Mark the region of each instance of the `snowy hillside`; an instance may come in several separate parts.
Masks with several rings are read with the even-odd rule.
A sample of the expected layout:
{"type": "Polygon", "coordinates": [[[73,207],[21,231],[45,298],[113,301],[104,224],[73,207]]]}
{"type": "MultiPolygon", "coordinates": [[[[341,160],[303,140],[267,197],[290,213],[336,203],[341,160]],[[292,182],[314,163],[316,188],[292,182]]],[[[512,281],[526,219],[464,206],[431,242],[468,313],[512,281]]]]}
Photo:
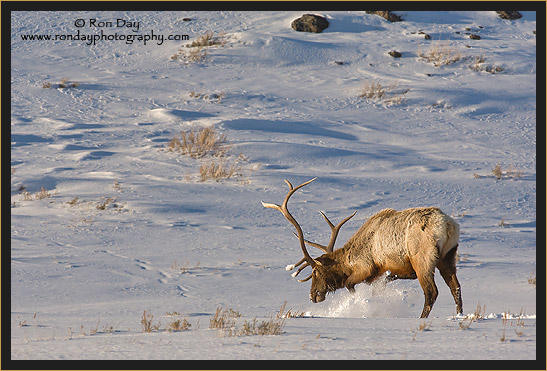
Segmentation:
{"type": "Polygon", "coordinates": [[[533,360],[536,350],[536,12],[523,11],[520,20],[503,20],[494,11],[396,12],[404,21],[394,23],[363,11],[312,11],[270,12],[13,12],[11,19],[11,359],[40,359],[447,359],[533,360]],[[365,220],[382,209],[436,206],[459,222],[461,231],[457,269],[465,313],[458,317],[449,288],[436,272],[439,295],[428,319],[419,319],[425,297],[417,279],[358,284],[354,295],[342,288],[317,305],[309,301],[310,281],[300,284],[284,267],[303,258],[289,223],[279,212],[262,207],[261,201],[281,203],[288,190],[284,178],[297,185],[315,177],[319,178],[292,196],[290,209],[309,239],[326,245],[331,232],[318,211],[323,210],[335,224],[356,210],[358,214],[342,228],[335,247],[340,248],[365,220]],[[227,142],[206,153],[190,156],[179,151],[183,138],[206,128],[227,142]],[[237,332],[254,321],[273,321],[283,302],[295,317],[284,319],[280,335],[245,335],[237,332]],[[295,32],[290,23],[306,12],[327,17],[330,26],[321,33],[295,32]],[[235,331],[209,328],[218,307],[234,315],[235,331]],[[56,40],[29,40],[27,35],[58,35],[56,40]],[[101,34],[118,40],[82,41],[101,34]],[[166,36],[145,42],[127,37],[166,36]],[[216,179],[202,178],[215,165],[216,179]],[[191,324],[187,331],[175,326],[175,322],[191,324]]]}

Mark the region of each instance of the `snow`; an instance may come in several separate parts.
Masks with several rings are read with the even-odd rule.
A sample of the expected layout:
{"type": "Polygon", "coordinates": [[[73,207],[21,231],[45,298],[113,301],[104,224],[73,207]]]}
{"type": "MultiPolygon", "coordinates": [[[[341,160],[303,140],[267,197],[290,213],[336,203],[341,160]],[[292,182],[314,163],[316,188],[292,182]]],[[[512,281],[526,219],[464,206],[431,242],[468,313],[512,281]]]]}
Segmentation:
{"type": "Polygon", "coordinates": [[[520,20],[504,21],[491,11],[397,12],[405,20],[396,24],[360,11],[314,11],[328,18],[331,26],[321,34],[299,33],[289,28],[292,20],[309,11],[243,12],[235,11],[133,12],[12,12],[11,61],[11,359],[41,359],[447,359],[530,360],[536,359],[536,286],[528,282],[536,273],[536,14],[525,10],[520,20]],[[261,201],[281,203],[288,189],[283,178],[296,185],[315,177],[319,178],[292,196],[290,209],[310,240],[326,243],[331,232],[317,211],[323,210],[335,224],[356,210],[358,214],[342,227],[336,247],[341,247],[368,217],[385,208],[402,209],[419,206],[438,206],[461,225],[458,272],[465,314],[457,317],[451,293],[437,272],[439,296],[428,319],[419,319],[424,295],[416,279],[357,285],[355,294],[340,289],[318,305],[309,301],[310,281],[301,284],[284,269],[303,257],[290,225],[278,211],[263,208],[261,201]],[[211,126],[228,138],[233,156],[245,156],[240,175],[220,182],[199,180],[200,160],[166,150],[170,140],[181,132],[211,126]],[[132,29],[74,27],[76,19],[140,21],[139,34],[189,34],[190,41],[137,42],[99,41],[93,46],[80,41],[23,41],[22,34],[133,33],[132,29]],[[241,312],[239,321],[271,318],[285,301],[291,310],[304,316],[286,319],[282,335],[223,336],[208,325],[218,306],[241,312]],[[227,45],[210,47],[206,60],[186,63],[170,57],[210,29],[225,38],[227,45]],[[418,56],[438,43],[461,53],[460,61],[437,67],[418,56]],[[365,82],[380,82],[390,100],[358,97],[365,82]],[[161,323],[159,331],[143,332],[141,320],[145,310],[161,323]],[[191,325],[189,331],[166,331],[173,318],[187,318],[191,325]],[[80,84],[72,89],[56,87],[63,77],[80,84]],[[478,56],[486,60],[477,71],[470,69],[478,56]],[[499,162],[503,172],[499,180],[491,172],[499,162]],[[503,68],[496,74],[483,70],[488,65],[503,68]],[[465,27],[482,37],[471,41],[465,27]],[[35,199],[43,187],[51,196],[35,199]],[[393,49],[403,54],[397,59],[387,55],[393,49]],[[484,308],[484,316],[476,317],[477,307],[484,308]]]}

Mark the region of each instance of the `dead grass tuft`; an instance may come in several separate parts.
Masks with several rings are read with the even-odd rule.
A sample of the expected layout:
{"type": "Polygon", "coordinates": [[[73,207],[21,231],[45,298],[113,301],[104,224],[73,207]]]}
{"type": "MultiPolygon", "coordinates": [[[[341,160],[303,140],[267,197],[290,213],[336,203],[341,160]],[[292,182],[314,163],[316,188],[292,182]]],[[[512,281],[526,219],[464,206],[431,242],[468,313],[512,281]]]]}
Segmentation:
{"type": "Polygon", "coordinates": [[[470,315],[466,315],[466,316],[463,320],[459,322],[459,326],[461,330],[465,330],[469,328],[473,322],[484,319],[486,314],[486,307],[484,304],[481,308],[480,302],[478,302],[474,313],[470,315]]]}
{"type": "Polygon", "coordinates": [[[182,318],[184,319],[177,319],[170,323],[168,329],[169,332],[185,331],[190,329],[191,325],[186,318],[182,318]]]}
{"type": "Polygon", "coordinates": [[[370,100],[375,100],[380,102],[389,106],[400,104],[402,103],[404,95],[411,91],[408,89],[399,89],[396,91],[398,84],[396,82],[387,87],[382,86],[379,82],[375,81],[366,81],[363,85],[359,92],[358,97],[370,100]]]}
{"type": "Polygon", "coordinates": [[[187,64],[191,62],[202,62],[206,60],[209,54],[208,49],[212,47],[222,47],[226,45],[228,41],[224,35],[217,36],[216,37],[212,31],[209,31],[195,39],[192,43],[186,44],[186,49],[184,48],[179,49],[176,53],[171,56],[171,60],[179,60],[187,64]]]}
{"type": "Polygon", "coordinates": [[[537,273],[533,272],[532,273],[528,278],[528,283],[532,285],[536,286],[536,274],[537,273]]]}
{"type": "Polygon", "coordinates": [[[202,162],[200,166],[200,179],[202,183],[209,180],[214,180],[218,182],[230,178],[239,172],[242,168],[236,160],[230,163],[225,159],[214,158],[202,162]]]}
{"type": "Polygon", "coordinates": [[[429,63],[432,63],[436,67],[438,67],[454,63],[462,59],[462,56],[460,52],[453,48],[447,43],[436,42],[431,45],[426,51],[418,50],[418,56],[422,59],[429,63]]]}
{"type": "Polygon", "coordinates": [[[214,329],[219,329],[223,330],[232,329],[235,325],[237,318],[241,317],[240,313],[230,308],[229,309],[225,309],[221,306],[217,308],[215,314],[211,320],[210,318],[210,324],[209,328],[214,329]]]}
{"type": "Polygon", "coordinates": [[[223,35],[219,36],[215,36],[212,31],[208,31],[203,35],[199,36],[196,40],[191,43],[186,45],[187,48],[201,48],[215,46],[226,46],[227,40],[223,35]]]}
{"type": "Polygon", "coordinates": [[[285,319],[282,317],[284,306],[282,306],[282,310],[273,317],[268,320],[257,320],[256,317],[252,320],[244,320],[240,327],[237,326],[237,321],[241,316],[240,312],[229,309],[224,309],[221,307],[217,307],[215,314],[210,321],[210,328],[219,329],[218,336],[238,336],[261,335],[278,335],[282,333],[285,322],[285,319]]]}
{"type": "Polygon", "coordinates": [[[148,333],[152,332],[153,331],[159,331],[160,325],[161,325],[158,321],[158,323],[154,325],[153,322],[153,316],[149,309],[149,311],[144,310],[143,315],[141,319],[142,331],[148,333]]]}
{"type": "Polygon", "coordinates": [[[40,191],[36,193],[33,195],[29,192],[28,192],[24,186],[21,186],[20,188],[22,192],[22,200],[25,201],[39,200],[49,198],[53,196],[53,195],[57,193],[57,191],[53,192],[48,191],[47,189],[42,186],[40,191]]]}
{"type": "Polygon", "coordinates": [[[359,97],[364,98],[371,99],[376,98],[374,99],[379,99],[383,98],[386,92],[384,87],[379,83],[374,81],[370,82],[366,81],[360,91],[359,96],[359,97]]]}
{"type": "MultiPolygon", "coordinates": [[[[181,132],[180,136],[176,136],[167,144],[167,150],[189,156],[195,159],[201,159],[198,181],[205,182],[211,180],[218,182],[238,176],[243,176],[242,171],[244,163],[250,161],[241,153],[237,156],[228,153],[234,147],[228,143],[227,135],[222,135],[217,133],[214,128],[210,127],[185,132],[181,132]]],[[[261,164],[257,164],[248,168],[249,172],[253,172],[259,168],[261,164]]],[[[186,180],[191,181],[194,176],[186,175],[186,180]]],[[[245,178],[241,178],[242,183],[249,182],[245,178]]]]}
{"type": "Polygon", "coordinates": [[[504,67],[497,65],[486,64],[486,60],[485,57],[481,56],[476,56],[474,62],[468,67],[472,70],[478,72],[487,72],[493,74],[495,74],[500,73],[504,71],[504,67]]]}
{"type": "Polygon", "coordinates": [[[225,156],[227,151],[232,147],[227,144],[227,136],[216,133],[215,129],[210,127],[209,127],[180,133],[180,137],[176,136],[168,143],[168,150],[181,153],[194,158],[201,158],[207,155],[210,155],[216,157],[221,157],[225,156]]]}
{"type": "Polygon", "coordinates": [[[495,179],[501,180],[502,176],[502,171],[501,164],[499,163],[495,165],[495,166],[492,170],[492,174],[497,178],[495,179]]]}
{"type": "MultiPolygon", "coordinates": [[[[513,165],[509,165],[508,169],[503,171],[501,163],[497,163],[491,171],[491,173],[497,180],[501,180],[505,178],[509,178],[515,180],[522,178],[523,172],[514,168],[513,165]]],[[[490,177],[487,175],[483,175],[475,173],[472,175],[477,179],[481,178],[490,177]]]]}

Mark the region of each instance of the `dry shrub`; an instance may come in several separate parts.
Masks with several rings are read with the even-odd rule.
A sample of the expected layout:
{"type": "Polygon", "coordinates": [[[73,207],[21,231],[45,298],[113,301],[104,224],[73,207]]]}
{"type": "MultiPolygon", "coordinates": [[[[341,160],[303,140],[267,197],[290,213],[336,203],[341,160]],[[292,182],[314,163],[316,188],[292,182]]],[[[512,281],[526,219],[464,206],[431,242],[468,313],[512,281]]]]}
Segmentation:
{"type": "Polygon", "coordinates": [[[514,169],[512,165],[509,166],[508,170],[504,171],[503,171],[500,163],[498,163],[492,170],[492,174],[497,178],[495,179],[500,180],[505,177],[504,176],[508,178],[512,178],[513,180],[521,178],[523,175],[522,171],[521,171],[514,169]]]}
{"type": "Polygon", "coordinates": [[[200,36],[194,41],[191,43],[186,45],[187,48],[201,48],[215,46],[225,46],[227,42],[226,38],[222,36],[214,36],[214,33],[211,31],[207,31],[204,35],[200,36]]]}
{"type": "Polygon", "coordinates": [[[141,331],[149,333],[153,331],[158,331],[160,327],[160,323],[158,322],[155,326],[152,322],[153,320],[153,316],[150,311],[151,310],[147,311],[145,310],[141,319],[141,323],[143,328],[143,330],[141,331]]]}
{"type": "Polygon", "coordinates": [[[234,328],[237,318],[241,317],[240,313],[231,309],[225,309],[221,306],[217,308],[214,317],[210,320],[210,324],[209,328],[214,329],[214,328],[224,330],[234,328]]]}
{"type": "Polygon", "coordinates": [[[495,74],[500,73],[504,71],[504,67],[497,65],[486,64],[486,59],[482,56],[477,56],[473,62],[469,67],[472,70],[478,72],[487,72],[493,74],[495,74]]]}
{"type": "MultiPolygon", "coordinates": [[[[519,179],[523,177],[523,172],[519,170],[514,168],[513,165],[509,165],[508,170],[503,170],[501,163],[497,163],[491,171],[491,172],[497,180],[500,180],[510,178],[514,180],[519,179]]],[[[472,175],[476,178],[490,177],[487,175],[483,175],[475,173],[472,175]]]]}
{"type": "Polygon", "coordinates": [[[209,154],[216,157],[223,157],[231,147],[227,143],[227,136],[217,134],[214,128],[207,127],[186,132],[181,132],[180,137],[175,136],[168,144],[168,149],[171,151],[179,152],[194,158],[201,158],[209,154]]]}
{"type": "Polygon", "coordinates": [[[47,89],[50,88],[54,88],[52,87],[64,89],[65,88],[75,88],[79,86],[81,84],[78,82],[71,82],[71,80],[67,77],[65,77],[61,79],[61,81],[56,85],[54,85],[47,81],[43,83],[42,87],[47,89]]]}
{"type": "Polygon", "coordinates": [[[382,86],[379,82],[373,81],[366,81],[363,85],[359,92],[359,97],[371,100],[376,100],[388,106],[396,105],[402,103],[404,95],[411,91],[408,89],[400,89],[397,91],[395,91],[399,83],[396,82],[387,87],[382,86]]]}
{"type": "Polygon", "coordinates": [[[536,286],[536,274],[534,271],[528,278],[528,283],[532,285],[536,286]]]}
{"type": "Polygon", "coordinates": [[[186,318],[182,318],[184,319],[178,319],[170,323],[168,329],[169,332],[184,331],[188,330],[192,326],[191,325],[186,318]]]}
{"type": "Polygon", "coordinates": [[[513,179],[518,179],[522,177],[523,176],[523,172],[519,170],[515,169],[514,169],[512,165],[510,165],[508,171],[507,169],[506,174],[507,176],[512,178],[513,179]]]}
{"type": "Polygon", "coordinates": [[[265,321],[259,321],[255,318],[251,321],[244,321],[242,329],[238,333],[239,336],[246,335],[277,335],[281,334],[284,324],[284,319],[275,318],[265,321]]]}
{"type": "Polygon", "coordinates": [[[204,61],[207,57],[209,52],[205,49],[201,48],[197,48],[189,51],[185,56],[185,62],[200,62],[204,61]]]}
{"type": "Polygon", "coordinates": [[[370,82],[365,82],[363,86],[360,91],[359,97],[364,98],[370,99],[374,98],[379,99],[383,98],[386,92],[385,88],[379,83],[374,81],[370,82]]]}
{"type": "Polygon", "coordinates": [[[219,336],[237,336],[260,335],[277,335],[282,333],[285,321],[282,315],[283,311],[277,312],[276,316],[264,321],[260,321],[255,318],[252,321],[244,320],[240,328],[237,325],[237,319],[241,317],[240,313],[231,309],[224,309],[218,306],[214,316],[210,321],[210,328],[215,328],[219,330],[219,336]]]}
{"type": "Polygon", "coordinates": [[[200,166],[200,179],[203,183],[208,180],[214,180],[218,182],[230,178],[236,174],[241,170],[241,165],[235,160],[229,164],[227,160],[222,158],[214,158],[209,160],[203,161],[200,166]]]}
{"type": "Polygon", "coordinates": [[[53,192],[47,191],[47,189],[42,186],[40,191],[33,195],[29,192],[23,186],[21,187],[22,191],[22,200],[25,201],[38,200],[42,199],[49,198],[55,193],[53,192]]]}
{"type": "Polygon", "coordinates": [[[492,174],[497,178],[495,179],[501,180],[503,175],[501,165],[499,162],[492,170],[492,174]]]}
{"type": "MultiPolygon", "coordinates": [[[[169,151],[178,152],[196,159],[202,159],[199,169],[199,181],[204,182],[209,180],[213,180],[219,182],[237,176],[242,176],[243,163],[248,162],[248,159],[241,153],[237,156],[228,153],[232,147],[227,140],[227,135],[218,134],[213,127],[194,130],[187,132],[181,132],[180,136],[176,136],[168,143],[167,148],[169,151]]],[[[252,172],[260,167],[260,163],[247,170],[252,172]]],[[[189,182],[193,177],[187,174],[186,178],[189,182]]]]}
{"type": "Polygon", "coordinates": [[[460,329],[465,330],[469,328],[473,322],[476,322],[485,318],[486,314],[486,307],[484,304],[481,308],[480,302],[478,302],[474,313],[470,315],[466,315],[464,319],[463,320],[459,322],[459,325],[460,329]]]}
{"type": "Polygon", "coordinates": [[[293,312],[292,309],[293,308],[289,309],[285,312],[287,301],[285,300],[277,314],[276,317],[281,318],[294,318],[305,317],[305,312],[297,311],[293,312]]]}
{"type": "Polygon", "coordinates": [[[48,198],[52,196],[52,193],[47,191],[44,187],[41,187],[40,193],[39,191],[35,196],[35,199],[43,199],[48,198]]]}
{"type": "Polygon", "coordinates": [[[186,44],[186,48],[191,50],[187,51],[183,48],[179,49],[176,53],[171,56],[171,60],[180,60],[187,64],[190,62],[202,62],[208,57],[208,53],[207,49],[211,47],[218,46],[225,46],[227,43],[227,39],[223,35],[219,36],[214,36],[214,34],[211,30],[202,35],[192,42],[193,43],[186,44]]]}
{"type": "Polygon", "coordinates": [[[460,52],[450,47],[449,43],[444,43],[444,44],[439,42],[432,44],[426,52],[419,50],[418,55],[427,62],[432,63],[435,67],[439,67],[443,65],[447,65],[458,61],[462,59],[462,56],[460,52]]]}

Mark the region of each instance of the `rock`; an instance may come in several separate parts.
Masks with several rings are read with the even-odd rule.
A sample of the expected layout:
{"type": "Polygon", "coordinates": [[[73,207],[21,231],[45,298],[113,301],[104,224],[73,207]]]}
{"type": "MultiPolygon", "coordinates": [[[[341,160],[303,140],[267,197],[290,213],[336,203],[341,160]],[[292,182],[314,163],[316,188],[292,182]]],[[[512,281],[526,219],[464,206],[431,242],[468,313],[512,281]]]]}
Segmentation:
{"type": "Polygon", "coordinates": [[[395,14],[390,11],[366,11],[367,14],[374,14],[382,17],[391,22],[398,22],[402,21],[402,18],[399,16],[395,14]]]}
{"type": "Polygon", "coordinates": [[[310,14],[306,14],[301,17],[296,19],[291,23],[291,27],[295,30],[301,32],[305,32],[320,33],[330,25],[327,19],[321,16],[310,14]]]}
{"type": "Polygon", "coordinates": [[[476,40],[480,40],[482,38],[479,35],[475,34],[471,34],[469,35],[470,39],[476,40]]]}
{"type": "Polygon", "coordinates": [[[523,16],[517,11],[496,11],[496,12],[500,18],[504,19],[513,20],[521,18],[523,16]]]}
{"type": "Polygon", "coordinates": [[[403,55],[401,53],[394,50],[391,51],[387,53],[389,54],[389,55],[395,58],[399,58],[403,55]]]}

